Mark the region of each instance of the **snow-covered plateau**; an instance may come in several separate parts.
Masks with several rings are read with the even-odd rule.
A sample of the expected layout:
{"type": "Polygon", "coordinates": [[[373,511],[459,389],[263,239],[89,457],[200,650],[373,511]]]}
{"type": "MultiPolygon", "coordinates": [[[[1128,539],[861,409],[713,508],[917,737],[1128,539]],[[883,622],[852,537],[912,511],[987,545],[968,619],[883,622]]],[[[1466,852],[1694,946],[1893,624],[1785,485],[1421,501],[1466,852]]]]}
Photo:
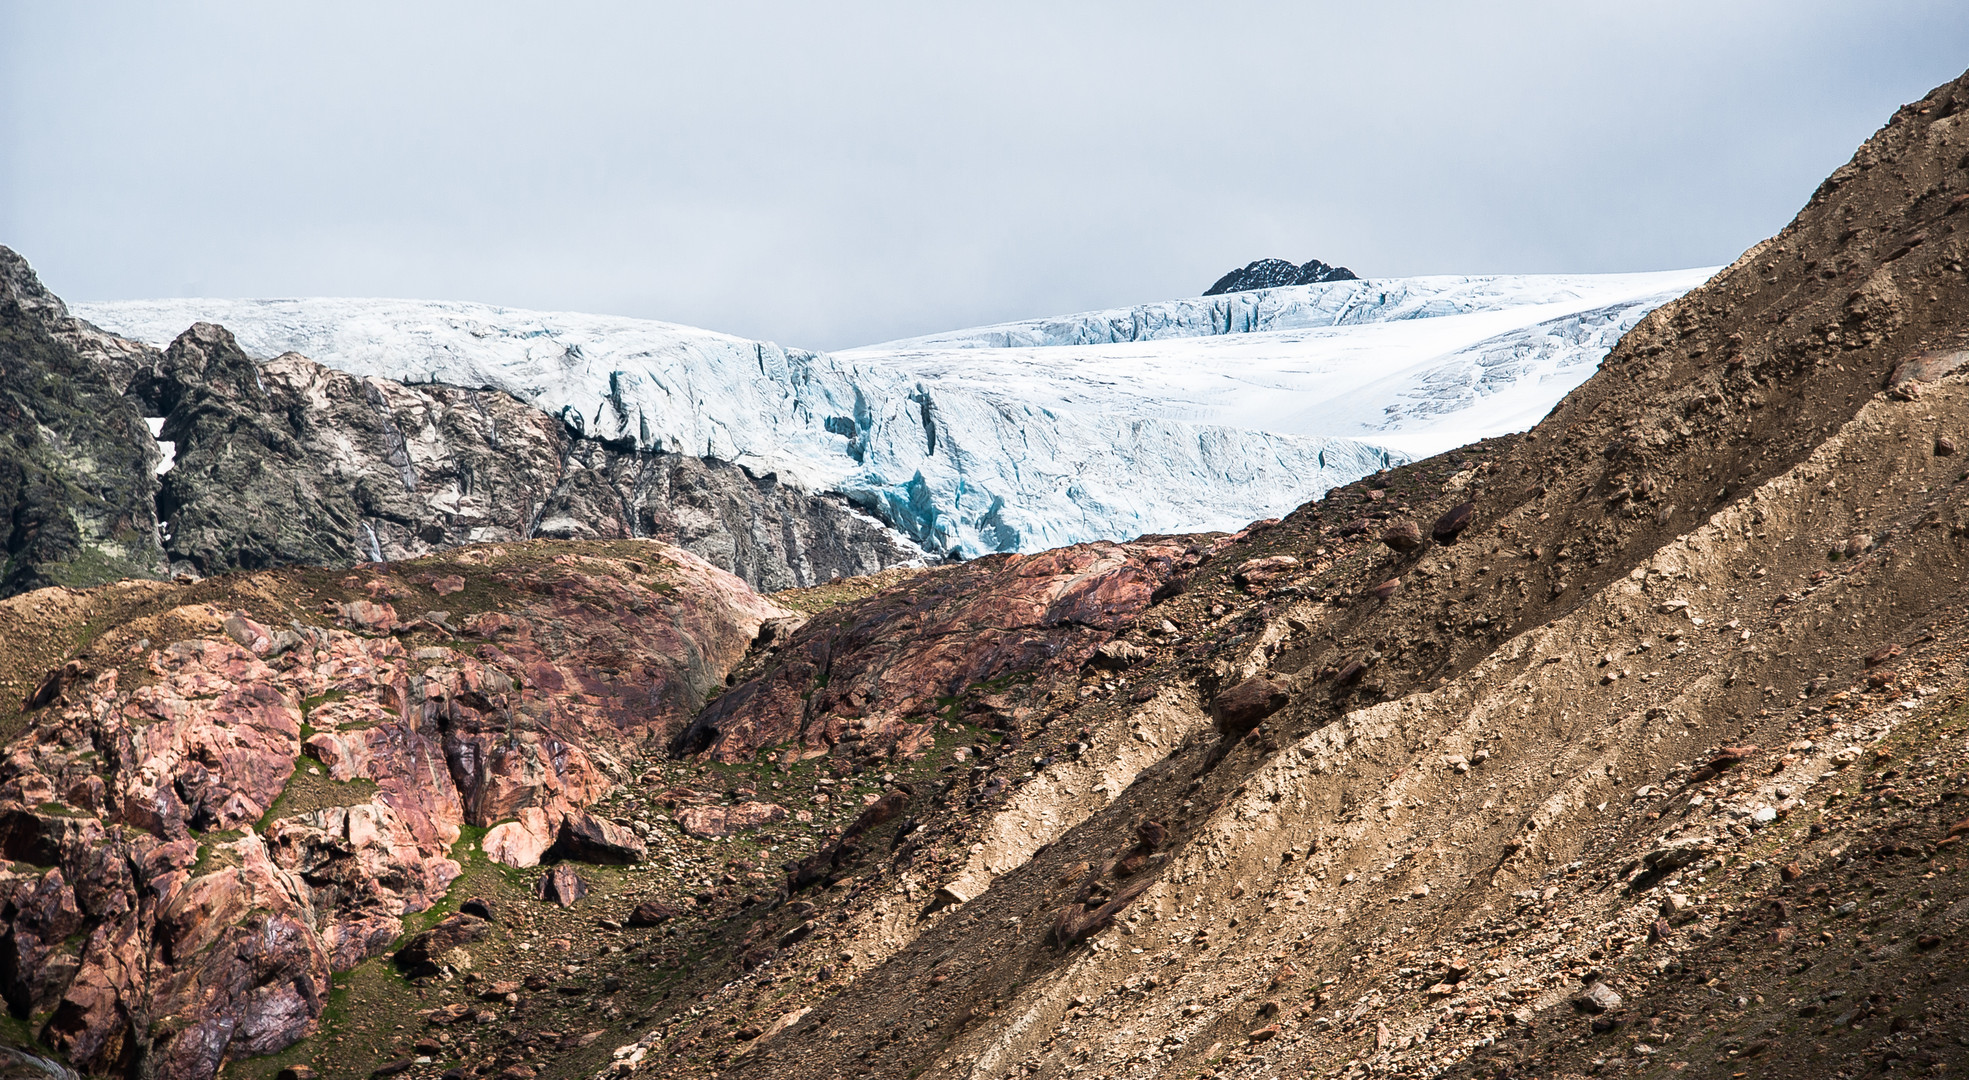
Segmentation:
{"type": "Polygon", "coordinates": [[[1346,281],[1244,292],[962,330],[831,353],[809,352],[666,323],[610,316],[526,311],[468,303],[365,299],[175,299],[72,304],[75,313],[113,332],[163,346],[197,320],[224,324],[248,352],[265,358],[292,351],[357,375],[507,390],[589,435],[653,450],[721,458],[808,490],[839,492],[932,550],[969,556],[1152,533],[1228,528],[1280,513],[1377,468],[1529,426],[1593,372],[1615,341],[1649,311],[1707,280],[1714,268],[1649,274],[1440,277],[1346,281]]]}

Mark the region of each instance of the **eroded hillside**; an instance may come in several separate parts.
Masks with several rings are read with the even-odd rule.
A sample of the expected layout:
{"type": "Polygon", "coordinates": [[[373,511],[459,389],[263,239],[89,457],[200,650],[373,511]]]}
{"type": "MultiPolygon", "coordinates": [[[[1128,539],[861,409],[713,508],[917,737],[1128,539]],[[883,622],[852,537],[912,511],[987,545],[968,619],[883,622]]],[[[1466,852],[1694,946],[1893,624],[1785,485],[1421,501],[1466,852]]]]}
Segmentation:
{"type": "Polygon", "coordinates": [[[0,793],[10,896],[0,976],[22,1042],[96,1070],[160,1075],[661,1076],[1101,1077],[1483,1075],[1825,1076],[1962,1066],[1969,894],[1960,856],[1969,785],[1965,604],[1969,599],[1969,280],[1959,228],[1969,215],[1969,76],[1898,112],[1777,236],[1629,333],[1596,375],[1531,432],[1389,471],[1244,532],[1076,546],[758,597],[701,561],[651,542],[480,547],[406,563],[30,593],[0,604],[0,641],[18,702],[0,793]]]}

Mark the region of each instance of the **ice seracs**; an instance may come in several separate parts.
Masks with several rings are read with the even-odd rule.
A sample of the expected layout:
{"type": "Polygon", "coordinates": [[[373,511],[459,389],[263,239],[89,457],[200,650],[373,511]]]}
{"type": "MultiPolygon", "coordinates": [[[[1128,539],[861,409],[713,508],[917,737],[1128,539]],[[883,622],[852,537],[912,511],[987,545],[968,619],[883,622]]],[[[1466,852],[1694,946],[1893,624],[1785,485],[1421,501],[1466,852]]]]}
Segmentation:
{"type": "Polygon", "coordinates": [[[507,390],[586,434],[658,451],[721,458],[808,490],[840,492],[933,551],[965,554],[1038,549],[1098,538],[1231,527],[1284,511],[1371,470],[1478,438],[1527,427],[1593,371],[1615,339],[1648,311],[1708,278],[1708,269],[1660,274],[1358,280],[1245,292],[964,330],[833,353],[816,353],[656,321],[456,303],[373,299],[157,300],[73,305],[80,316],[125,335],[163,345],[196,320],[225,324],[249,353],[268,358],[290,350],[353,374],[507,390]]]}

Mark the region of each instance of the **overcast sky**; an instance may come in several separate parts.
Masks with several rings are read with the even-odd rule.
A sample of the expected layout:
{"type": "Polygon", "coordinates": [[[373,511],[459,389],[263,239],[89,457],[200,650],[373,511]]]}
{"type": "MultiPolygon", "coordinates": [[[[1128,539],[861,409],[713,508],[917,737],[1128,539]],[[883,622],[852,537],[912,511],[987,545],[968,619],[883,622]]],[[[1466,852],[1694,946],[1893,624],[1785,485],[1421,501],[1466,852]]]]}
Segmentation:
{"type": "Polygon", "coordinates": [[[796,3],[107,3],[0,0],[0,233],[66,298],[345,295],[440,298],[654,317],[810,347],[840,347],[966,325],[1197,294],[1225,270],[1258,257],[1321,258],[1369,275],[1648,270],[1723,263],[1788,221],[1818,182],[1899,106],[1969,67],[1969,2],[1344,3],[796,3]]]}

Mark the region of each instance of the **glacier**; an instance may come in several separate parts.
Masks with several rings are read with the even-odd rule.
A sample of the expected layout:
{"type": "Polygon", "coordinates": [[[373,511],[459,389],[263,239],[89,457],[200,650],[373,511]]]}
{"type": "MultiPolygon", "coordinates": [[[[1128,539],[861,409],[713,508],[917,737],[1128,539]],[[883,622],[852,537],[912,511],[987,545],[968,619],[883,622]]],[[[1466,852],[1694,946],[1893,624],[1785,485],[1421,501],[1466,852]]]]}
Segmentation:
{"type": "Polygon", "coordinates": [[[355,375],[503,390],[557,416],[576,432],[653,451],[720,458],[806,490],[838,492],[934,553],[966,557],[1134,535],[1234,528],[1287,510],[1371,471],[1531,425],[1592,372],[1618,337],[1646,314],[1713,275],[1711,268],[1663,273],[1370,279],[1277,288],[966,329],[832,352],[813,352],[662,322],[604,315],[520,310],[473,303],[372,299],[162,299],[71,304],[74,313],[110,331],[163,347],[195,321],[224,324],[248,353],[267,359],[291,351],[355,375]]]}

